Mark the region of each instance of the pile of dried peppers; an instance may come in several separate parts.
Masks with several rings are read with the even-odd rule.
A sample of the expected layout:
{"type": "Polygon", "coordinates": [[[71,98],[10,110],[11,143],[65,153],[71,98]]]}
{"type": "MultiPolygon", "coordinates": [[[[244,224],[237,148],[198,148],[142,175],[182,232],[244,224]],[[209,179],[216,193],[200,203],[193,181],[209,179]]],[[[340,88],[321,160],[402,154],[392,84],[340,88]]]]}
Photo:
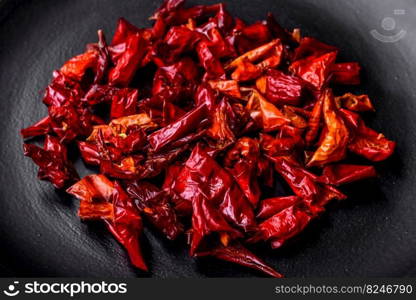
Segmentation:
{"type": "Polygon", "coordinates": [[[357,165],[344,162],[348,154],[359,155],[372,162],[385,160],[394,152],[395,143],[366,126],[359,113],[375,110],[367,95],[346,94],[336,97],[330,87],[334,85],[356,85],[360,83],[360,65],[355,62],[336,62],[338,49],[310,37],[301,37],[299,29],[288,31],[280,26],[270,13],[265,21],[249,24],[230,15],[222,4],[185,8],[183,0],[166,0],[151,18],[155,21],[153,27],[140,29],[123,19],[119,20],[113,39],[108,44],[102,31],[98,31],[98,42],[87,46],[85,52],[69,60],[53,74],[53,79],[46,89],[43,102],[48,107],[48,116],[20,132],[25,139],[41,136],[46,137],[43,148],[25,142],[23,152],[39,166],[39,178],[50,181],[57,189],[63,188],[80,200],[79,216],[84,220],[103,219],[112,234],[126,249],[133,265],[147,271],[139,245],[140,236],[143,229],[142,220],[172,240],[183,234],[187,236],[191,256],[212,256],[259,270],[276,277],[282,276],[244,247],[249,243],[267,242],[275,249],[302,230],[325,210],[325,205],[333,199],[346,199],[345,195],[336,188],[340,185],[375,176],[376,172],[372,165],[357,165]],[[90,175],[80,179],[67,154],[69,144],[76,144],[85,164],[95,167],[99,174],[90,175]],[[272,187],[276,180],[284,180],[294,193],[266,199],[262,194],[265,186],[272,187]]]}

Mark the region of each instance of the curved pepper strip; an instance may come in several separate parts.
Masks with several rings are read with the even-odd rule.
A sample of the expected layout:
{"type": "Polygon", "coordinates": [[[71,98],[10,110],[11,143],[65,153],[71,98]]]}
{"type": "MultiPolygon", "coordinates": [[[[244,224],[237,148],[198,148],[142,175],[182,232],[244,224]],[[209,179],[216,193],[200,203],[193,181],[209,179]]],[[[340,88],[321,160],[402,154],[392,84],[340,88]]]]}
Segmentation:
{"type": "Polygon", "coordinates": [[[90,175],[85,177],[66,190],[70,194],[76,197],[80,200],[80,205],[78,215],[83,219],[113,219],[114,217],[113,195],[114,191],[114,184],[103,175],[99,174],[97,175],[90,175]]]}
{"type": "Polygon", "coordinates": [[[246,106],[246,110],[250,113],[251,118],[256,121],[256,122],[265,132],[269,132],[274,131],[291,121],[284,116],[284,115],[276,106],[269,102],[256,90],[252,88],[248,102],[246,106]]]}
{"type": "Polygon", "coordinates": [[[260,76],[262,72],[261,68],[258,67],[246,59],[244,59],[237,67],[235,71],[231,74],[231,78],[234,80],[239,81],[248,81],[253,80],[260,76]]]}
{"type": "Polygon", "coordinates": [[[238,98],[242,98],[239,85],[237,81],[233,80],[212,80],[208,82],[211,87],[215,90],[219,91],[231,97],[238,98]]]}
{"type": "Polygon", "coordinates": [[[143,231],[142,219],[137,211],[133,206],[132,201],[127,195],[117,181],[114,185],[115,189],[113,196],[114,216],[114,220],[105,220],[110,231],[117,240],[126,250],[133,265],[141,270],[148,271],[148,268],[143,258],[139,243],[139,239],[143,231]]]}
{"type": "Polygon", "coordinates": [[[50,118],[51,117],[47,116],[31,126],[23,129],[21,130],[21,134],[24,139],[32,138],[33,137],[40,136],[48,134],[51,130],[50,125],[50,118]]]}
{"type": "Polygon", "coordinates": [[[126,191],[133,200],[137,209],[142,212],[147,219],[170,240],[176,239],[183,231],[183,226],[180,222],[176,214],[176,213],[170,205],[170,200],[168,195],[163,190],[159,190],[156,186],[150,183],[134,181],[135,182],[126,182],[126,191]]]}
{"type": "Polygon", "coordinates": [[[206,132],[208,137],[214,141],[214,147],[218,149],[223,149],[228,146],[232,144],[235,140],[235,136],[229,125],[229,119],[228,113],[231,108],[229,103],[223,99],[216,107],[213,112],[211,118],[211,125],[206,132]]]}
{"type": "Polygon", "coordinates": [[[302,198],[301,198],[297,196],[285,196],[281,197],[277,197],[265,199],[260,201],[258,211],[256,218],[261,219],[266,219],[273,216],[281,211],[302,201],[302,198]]]}
{"type": "Polygon", "coordinates": [[[264,78],[265,82],[264,91],[263,93],[268,100],[275,104],[283,104],[298,105],[301,99],[303,91],[305,85],[301,79],[297,77],[286,74],[278,70],[271,69],[266,72],[266,74],[264,78]]]}
{"type": "Polygon", "coordinates": [[[347,93],[342,96],[338,97],[335,98],[336,103],[341,107],[357,112],[371,111],[375,110],[368,96],[369,95],[355,95],[351,93],[347,93]]]}

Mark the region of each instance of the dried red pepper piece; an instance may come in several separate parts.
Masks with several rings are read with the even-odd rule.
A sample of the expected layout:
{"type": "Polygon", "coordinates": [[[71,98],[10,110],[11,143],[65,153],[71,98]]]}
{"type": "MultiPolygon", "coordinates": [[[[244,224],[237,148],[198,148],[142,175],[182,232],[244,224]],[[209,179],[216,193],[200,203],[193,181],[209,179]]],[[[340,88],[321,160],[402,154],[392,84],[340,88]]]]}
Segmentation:
{"type": "Polygon", "coordinates": [[[352,142],[348,145],[348,149],[352,152],[356,154],[360,155],[370,160],[375,162],[382,161],[386,159],[392,155],[396,146],[396,143],[387,139],[383,134],[379,133],[372,129],[365,126],[363,122],[361,121],[356,131],[355,132],[355,136],[352,142]]]}
{"type": "Polygon", "coordinates": [[[106,85],[93,84],[88,91],[81,100],[82,101],[87,103],[87,105],[92,106],[98,104],[104,103],[111,102],[112,98],[119,90],[119,88],[106,85]]]}
{"type": "Polygon", "coordinates": [[[280,128],[284,125],[289,123],[289,119],[287,119],[284,115],[276,106],[269,102],[256,90],[252,88],[250,95],[246,108],[249,112],[251,117],[258,125],[261,128],[266,132],[274,131],[280,128]]]}
{"type": "Polygon", "coordinates": [[[269,218],[263,222],[259,224],[259,230],[256,236],[251,241],[255,241],[259,239],[264,240],[270,240],[272,248],[278,248],[287,240],[296,235],[303,230],[310,221],[312,217],[300,207],[296,205],[287,208],[269,218]]]}
{"type": "Polygon", "coordinates": [[[61,144],[57,138],[47,134],[43,148],[30,144],[24,144],[24,155],[30,157],[39,167],[38,177],[43,180],[48,180],[57,188],[62,188],[79,179],[78,175],[72,164],[68,159],[67,154],[67,150],[65,146],[61,144]]]}
{"type": "Polygon", "coordinates": [[[98,58],[99,54],[97,50],[90,50],[73,58],[68,61],[61,67],[60,72],[65,76],[79,82],[85,74],[88,69],[93,69],[97,67],[98,58]]]}
{"type": "Polygon", "coordinates": [[[68,193],[77,197],[80,201],[80,205],[78,213],[82,219],[114,219],[114,207],[112,201],[114,190],[114,184],[103,175],[88,175],[66,190],[68,193]]]}
{"type": "Polygon", "coordinates": [[[140,31],[137,27],[133,25],[123,18],[119,18],[117,25],[111,44],[113,47],[120,44],[124,43],[128,37],[137,33],[140,31]]]}
{"type": "Polygon", "coordinates": [[[192,51],[200,40],[204,37],[197,31],[191,29],[184,25],[180,26],[176,26],[171,28],[167,33],[162,44],[158,45],[158,47],[156,51],[158,55],[164,63],[170,63],[178,60],[179,57],[184,53],[192,51]]]}
{"type": "Polygon", "coordinates": [[[114,67],[109,71],[108,77],[108,81],[110,85],[123,87],[128,85],[132,79],[139,66],[142,59],[144,58],[146,49],[147,49],[146,41],[141,33],[137,33],[126,36],[126,40],[122,42],[122,48],[120,44],[113,46],[113,48],[118,46],[124,50],[115,57],[113,56],[114,67]]]}
{"type": "Polygon", "coordinates": [[[48,116],[20,132],[23,138],[45,137],[44,148],[24,143],[25,155],[30,156],[39,167],[39,178],[48,180],[59,189],[74,184],[66,191],[80,199],[79,215],[83,219],[102,219],[115,237],[126,249],[134,266],[147,271],[139,246],[139,239],[143,229],[141,215],[170,240],[187,233],[191,256],[212,256],[255,269],[274,277],[282,276],[244,247],[245,243],[267,241],[275,249],[303,230],[311,221],[325,211],[325,207],[331,200],[347,198],[336,187],[377,175],[373,165],[353,165],[344,160],[352,153],[374,161],[381,161],[392,155],[396,144],[367,126],[358,113],[375,110],[367,95],[344,94],[335,96],[331,89],[333,85],[352,85],[360,83],[360,65],[355,62],[336,62],[338,48],[309,37],[302,37],[299,29],[285,30],[270,13],[266,20],[250,24],[232,16],[223,3],[185,7],[185,0],[166,0],[152,17],[155,22],[150,28],[138,28],[121,17],[118,22],[111,44],[107,44],[103,31],[98,30],[98,42],[87,45],[85,52],[67,61],[52,77],[43,97],[43,103],[48,107],[48,116]],[[99,169],[96,175],[89,175],[80,180],[66,153],[72,145],[77,145],[83,161],[99,169]],[[266,196],[264,186],[272,188],[276,180],[285,181],[293,192],[288,195],[266,196]]]}
{"type": "Polygon", "coordinates": [[[302,198],[301,198],[297,196],[284,196],[282,197],[278,197],[265,199],[261,201],[259,206],[257,215],[255,216],[259,219],[265,219],[270,217],[289,207],[290,207],[297,203],[301,202],[302,198]]]}
{"type": "Polygon", "coordinates": [[[148,269],[144,261],[139,244],[139,239],[143,230],[142,220],[136,209],[133,206],[132,201],[117,182],[114,184],[115,190],[113,197],[114,215],[114,220],[105,220],[110,231],[118,241],[127,251],[131,262],[134,266],[145,271],[149,270],[148,269]]]}
{"type": "Polygon", "coordinates": [[[133,115],[137,113],[138,105],[138,98],[139,94],[137,89],[122,89],[113,95],[112,99],[110,117],[112,119],[118,118],[126,116],[133,115]]]}
{"type": "Polygon", "coordinates": [[[326,44],[314,38],[310,37],[302,37],[298,46],[295,50],[293,59],[294,61],[303,59],[308,58],[318,57],[331,52],[337,52],[338,50],[339,49],[331,45],[326,44]]]}
{"type": "Polygon", "coordinates": [[[234,181],[231,175],[218,165],[214,159],[200,146],[196,146],[181,170],[176,175],[176,180],[173,180],[170,187],[172,191],[184,199],[191,201],[195,195],[203,191],[206,196],[211,202],[215,203],[215,208],[221,211],[225,218],[234,225],[242,228],[247,231],[251,230],[255,226],[254,213],[249,201],[243,195],[239,187],[234,181]]]}
{"type": "Polygon", "coordinates": [[[244,137],[237,141],[234,145],[226,154],[224,161],[227,170],[231,173],[245,195],[245,196],[255,208],[260,198],[260,188],[257,179],[258,170],[257,168],[257,164],[260,154],[259,144],[256,140],[244,137]]]}
{"type": "Polygon", "coordinates": [[[262,133],[260,136],[260,144],[262,149],[267,155],[272,157],[281,156],[285,156],[289,155],[295,151],[302,143],[300,136],[294,136],[274,137],[267,134],[262,133]]]}
{"type": "Polygon", "coordinates": [[[212,114],[211,126],[208,129],[206,133],[209,138],[215,141],[214,143],[210,143],[212,146],[218,149],[223,149],[228,146],[232,144],[235,140],[235,136],[233,131],[231,130],[229,122],[230,117],[228,112],[232,109],[229,103],[223,99],[215,108],[212,114]]]}
{"type": "Polygon", "coordinates": [[[103,81],[109,66],[110,66],[111,60],[106,40],[104,34],[102,30],[98,30],[98,38],[99,40],[97,46],[98,51],[98,55],[96,69],[96,73],[94,79],[94,83],[97,84],[103,81]]]}
{"type": "Polygon", "coordinates": [[[229,96],[236,98],[242,98],[239,85],[237,81],[233,80],[216,80],[218,81],[211,80],[210,82],[209,80],[209,85],[214,89],[219,91],[229,96]]]}
{"type": "Polygon", "coordinates": [[[213,27],[209,29],[206,33],[206,37],[208,38],[209,42],[209,47],[214,56],[219,59],[221,58],[228,57],[236,56],[236,51],[233,46],[229,42],[229,41],[225,39],[221,33],[219,28],[217,29],[218,25],[216,24],[214,25],[217,27],[213,27]]]}
{"type": "Polygon", "coordinates": [[[53,78],[51,82],[46,89],[43,99],[43,103],[48,106],[54,106],[58,107],[67,104],[73,104],[78,105],[82,96],[83,96],[83,92],[80,83],[70,78],[59,71],[55,71],[53,74],[53,78]]]}
{"type": "Polygon", "coordinates": [[[73,106],[69,105],[63,106],[51,106],[49,109],[49,115],[51,118],[51,127],[54,133],[59,137],[62,142],[68,142],[73,140],[79,136],[87,136],[92,129],[91,115],[89,111],[85,109],[79,109],[73,106]]]}
{"type": "Polygon", "coordinates": [[[253,80],[260,76],[262,72],[261,68],[260,68],[253,64],[247,59],[243,59],[238,65],[235,71],[232,73],[231,77],[233,80],[240,81],[246,81],[253,80]]]}
{"type": "Polygon", "coordinates": [[[133,206],[132,201],[122,188],[118,182],[112,182],[103,175],[89,175],[70,187],[67,191],[81,200],[79,214],[81,218],[98,218],[103,219],[114,236],[126,249],[130,257],[132,264],[138,268],[147,271],[147,267],[144,262],[139,245],[139,238],[143,229],[141,217],[133,206]]]}
{"type": "Polygon", "coordinates": [[[346,196],[337,190],[324,184],[319,183],[319,177],[303,168],[299,163],[291,158],[285,157],[272,158],[275,163],[274,167],[277,171],[289,185],[295,194],[302,199],[308,205],[311,212],[316,213],[323,211],[325,205],[330,201],[334,199],[342,200],[346,198],[346,196]]]}
{"type": "Polygon", "coordinates": [[[318,90],[322,89],[322,88],[327,81],[329,77],[332,65],[334,64],[337,54],[337,52],[331,52],[318,57],[306,58],[296,61],[291,64],[289,68],[291,72],[301,78],[308,83],[314,88],[318,90]]]}
{"type": "Polygon", "coordinates": [[[370,111],[374,111],[374,108],[368,96],[369,95],[356,95],[349,93],[347,93],[342,96],[338,97],[335,98],[335,99],[338,105],[347,109],[358,112],[370,111]]]}
{"type": "Polygon", "coordinates": [[[222,78],[225,76],[225,72],[223,67],[219,60],[215,57],[209,48],[209,44],[205,41],[200,41],[197,45],[196,49],[200,63],[204,68],[206,71],[209,78],[222,78]]]}
{"type": "Polygon", "coordinates": [[[152,94],[168,102],[176,103],[187,97],[192,97],[194,89],[194,81],[198,76],[198,70],[196,64],[190,59],[185,58],[171,65],[158,68],[155,74],[153,81],[152,94]]]}
{"type": "Polygon", "coordinates": [[[167,236],[168,239],[175,240],[183,231],[183,226],[179,221],[176,213],[170,205],[169,197],[167,193],[162,190],[159,190],[156,186],[146,182],[128,182],[126,185],[126,190],[129,195],[134,201],[136,208],[144,214],[150,221],[156,227],[167,236]]]}
{"type": "Polygon", "coordinates": [[[317,176],[309,172],[296,163],[284,157],[279,157],[274,159],[275,161],[275,168],[278,173],[283,177],[290,186],[295,194],[300,197],[309,201],[313,201],[319,193],[319,187],[316,182],[317,176]]]}
{"type": "Polygon", "coordinates": [[[303,81],[299,78],[292,76],[284,74],[283,72],[278,70],[270,69],[266,74],[264,79],[265,81],[264,90],[258,86],[258,88],[272,103],[277,104],[283,104],[298,105],[301,99],[304,86],[303,81]]]}
{"type": "Polygon", "coordinates": [[[242,233],[231,227],[227,222],[225,218],[214,206],[204,194],[201,192],[196,194],[192,200],[192,233],[190,255],[194,255],[203,242],[207,239],[209,235],[217,234],[216,238],[227,246],[230,238],[232,240],[243,236],[242,233]]]}
{"type": "Polygon", "coordinates": [[[308,166],[314,166],[328,164],[328,163],[338,161],[344,158],[346,154],[346,148],[349,141],[349,132],[342,118],[337,114],[337,110],[332,92],[332,91],[326,89],[323,93],[323,103],[322,112],[326,127],[323,137],[319,147],[314,154],[308,164],[308,166]]]}
{"type": "Polygon", "coordinates": [[[291,34],[278,23],[273,15],[274,14],[268,13],[266,20],[266,25],[268,26],[270,33],[274,36],[272,37],[280,39],[284,44],[285,44],[292,48],[296,46],[298,44],[291,34]]]}
{"type": "Polygon", "coordinates": [[[289,119],[290,119],[292,126],[298,129],[303,129],[307,128],[308,124],[304,117],[302,116],[301,115],[297,109],[292,106],[284,105],[283,108],[283,112],[285,116],[289,119]]]}
{"type": "Polygon", "coordinates": [[[331,80],[332,82],[337,84],[352,85],[356,85],[360,84],[361,80],[360,79],[360,74],[361,68],[359,64],[355,62],[351,62],[347,63],[338,63],[334,64],[331,68],[331,73],[332,75],[331,80]]]}
{"type": "Polygon", "coordinates": [[[225,246],[221,245],[211,250],[196,253],[196,256],[200,257],[207,256],[212,256],[222,260],[228,261],[257,270],[276,278],[284,277],[272,268],[267,265],[259,258],[239,243],[234,243],[231,245],[225,246]]]}
{"type": "Polygon", "coordinates": [[[27,128],[21,130],[21,134],[24,139],[26,139],[38,136],[42,136],[47,134],[51,132],[50,123],[50,117],[48,116],[42,119],[33,125],[27,128]]]}
{"type": "Polygon", "coordinates": [[[339,185],[349,183],[360,180],[377,176],[375,168],[371,166],[353,165],[345,164],[337,164],[325,166],[323,170],[323,174],[320,176],[319,180],[327,184],[335,185],[339,185]]]}
{"type": "Polygon", "coordinates": [[[168,193],[171,198],[171,202],[173,205],[176,212],[181,216],[192,216],[192,201],[186,197],[185,193],[183,194],[185,197],[181,197],[183,196],[179,194],[184,191],[183,187],[179,185],[179,173],[184,179],[188,173],[183,167],[184,166],[175,164],[169,166],[166,171],[166,175],[164,179],[163,190],[168,193]],[[177,182],[179,187],[176,188],[177,182]],[[181,175],[181,172],[186,173],[181,175]]]}

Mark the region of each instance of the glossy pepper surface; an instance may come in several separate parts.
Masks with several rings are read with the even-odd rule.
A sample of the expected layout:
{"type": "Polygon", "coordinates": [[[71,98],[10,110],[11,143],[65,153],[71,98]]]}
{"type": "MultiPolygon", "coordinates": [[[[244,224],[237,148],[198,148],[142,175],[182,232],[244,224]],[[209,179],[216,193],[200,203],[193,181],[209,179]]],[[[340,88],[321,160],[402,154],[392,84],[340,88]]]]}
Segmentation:
{"type": "Polygon", "coordinates": [[[79,217],[86,222],[92,219],[102,221],[115,238],[126,250],[133,265],[142,270],[148,269],[141,251],[141,238],[144,226],[161,233],[161,238],[187,240],[190,255],[196,258],[209,256],[248,267],[274,277],[283,277],[249,250],[252,243],[267,243],[273,248],[282,247],[324,212],[329,202],[347,197],[338,187],[376,176],[376,169],[371,163],[385,160],[393,154],[396,144],[385,136],[365,124],[364,117],[381,104],[364,94],[345,93],[338,96],[336,87],[360,84],[360,65],[356,62],[343,62],[338,59],[339,48],[302,35],[300,29],[284,29],[270,13],[264,21],[249,24],[231,15],[223,3],[188,7],[183,0],[166,0],[152,16],[153,26],[141,29],[120,17],[113,38],[107,42],[103,31],[98,30],[98,42],[87,45],[84,52],[70,59],[54,72],[41,100],[47,107],[48,115],[20,132],[24,140],[24,155],[30,157],[39,168],[38,177],[51,182],[57,189],[64,189],[79,200],[79,217]],[[79,178],[73,163],[77,153],[96,173],[79,178]],[[270,194],[277,181],[284,182],[285,192],[270,194]],[[356,156],[360,156],[370,162],[355,162],[356,156]],[[34,144],[44,139],[43,148],[34,144]]]}

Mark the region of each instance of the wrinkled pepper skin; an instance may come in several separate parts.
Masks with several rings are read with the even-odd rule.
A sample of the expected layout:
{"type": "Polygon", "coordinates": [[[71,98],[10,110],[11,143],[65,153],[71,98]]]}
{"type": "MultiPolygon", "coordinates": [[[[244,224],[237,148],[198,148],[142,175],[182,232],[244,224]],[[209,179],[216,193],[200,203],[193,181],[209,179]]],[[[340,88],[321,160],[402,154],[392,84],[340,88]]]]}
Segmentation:
{"type": "Polygon", "coordinates": [[[134,201],[136,208],[144,214],[156,228],[165,234],[168,239],[173,240],[177,238],[183,231],[183,226],[180,222],[175,212],[170,204],[168,195],[163,191],[159,190],[156,186],[146,182],[128,182],[126,185],[126,191],[128,194],[134,201]]]}
{"type": "Polygon", "coordinates": [[[49,135],[47,135],[45,139],[44,146],[45,147],[41,148],[31,144],[24,144],[24,155],[29,157],[39,166],[38,177],[43,180],[49,180],[57,189],[62,188],[67,186],[75,181],[79,178],[77,173],[71,162],[68,160],[66,147],[60,143],[57,138],[49,135]]]}
{"type": "Polygon", "coordinates": [[[337,109],[335,105],[335,101],[331,91],[327,89],[324,93],[323,107],[322,107],[326,130],[321,143],[309,162],[308,163],[308,167],[322,165],[341,160],[346,157],[346,150],[349,140],[349,131],[342,118],[337,113],[337,109]]]}

